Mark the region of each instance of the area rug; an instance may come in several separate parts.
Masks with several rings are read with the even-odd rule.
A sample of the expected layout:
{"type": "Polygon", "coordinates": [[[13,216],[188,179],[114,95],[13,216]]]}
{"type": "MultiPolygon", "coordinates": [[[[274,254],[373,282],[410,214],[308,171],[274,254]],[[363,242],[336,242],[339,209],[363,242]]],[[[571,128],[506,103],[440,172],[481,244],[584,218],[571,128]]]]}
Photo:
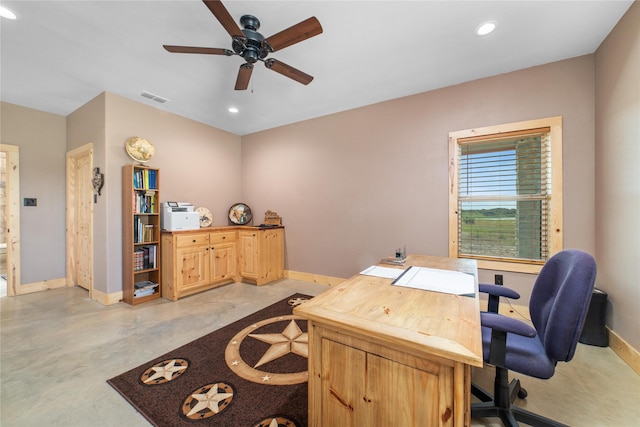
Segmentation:
{"type": "Polygon", "coordinates": [[[312,297],[301,294],[295,294],[257,312],[107,381],[116,390],[149,421],[156,426],[235,426],[304,427],[308,421],[307,362],[308,350],[307,321],[292,314],[292,308],[312,297]]]}

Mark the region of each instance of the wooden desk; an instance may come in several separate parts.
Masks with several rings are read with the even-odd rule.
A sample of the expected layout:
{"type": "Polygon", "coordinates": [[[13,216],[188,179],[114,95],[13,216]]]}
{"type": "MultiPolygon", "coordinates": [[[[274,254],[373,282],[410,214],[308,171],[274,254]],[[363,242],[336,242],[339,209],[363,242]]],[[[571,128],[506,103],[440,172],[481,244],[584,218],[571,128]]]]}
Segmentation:
{"type": "Polygon", "coordinates": [[[411,265],[468,272],[475,276],[476,297],[452,295],[391,285],[392,280],[358,274],[294,309],[294,313],[309,320],[309,427],[346,426],[360,427],[367,426],[461,426],[470,424],[470,366],[482,366],[482,345],[477,284],[477,266],[475,261],[411,255],[403,268],[411,265]]]}

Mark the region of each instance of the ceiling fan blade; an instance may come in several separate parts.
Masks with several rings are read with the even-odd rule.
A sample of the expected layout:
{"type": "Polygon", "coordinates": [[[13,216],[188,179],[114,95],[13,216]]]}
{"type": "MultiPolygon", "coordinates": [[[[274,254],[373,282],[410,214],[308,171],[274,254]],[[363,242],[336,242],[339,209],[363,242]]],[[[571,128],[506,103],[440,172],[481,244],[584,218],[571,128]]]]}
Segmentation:
{"type": "Polygon", "coordinates": [[[294,80],[307,86],[313,79],[313,77],[299,70],[280,61],[273,59],[268,59],[265,63],[266,67],[281,74],[294,80]]]}
{"type": "Polygon", "coordinates": [[[322,27],[317,18],[312,17],[267,38],[265,41],[270,45],[274,52],[294,44],[322,33],[323,31],[322,27]]]}
{"type": "Polygon", "coordinates": [[[243,38],[244,36],[240,28],[220,0],[202,0],[205,4],[224,28],[228,32],[231,37],[236,37],[243,38]]]}
{"type": "Polygon", "coordinates": [[[173,53],[187,53],[202,54],[221,55],[225,55],[230,56],[234,53],[228,49],[218,48],[196,47],[183,46],[163,45],[166,50],[173,53]]]}
{"type": "Polygon", "coordinates": [[[245,63],[240,66],[234,90],[246,90],[248,86],[252,73],[253,69],[253,64],[245,63]]]}

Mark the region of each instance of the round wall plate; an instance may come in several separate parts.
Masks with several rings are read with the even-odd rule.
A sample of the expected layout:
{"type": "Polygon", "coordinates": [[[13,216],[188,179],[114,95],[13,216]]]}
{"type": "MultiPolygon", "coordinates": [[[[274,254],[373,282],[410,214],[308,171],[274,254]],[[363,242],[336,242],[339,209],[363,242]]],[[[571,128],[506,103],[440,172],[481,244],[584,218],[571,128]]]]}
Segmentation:
{"type": "Polygon", "coordinates": [[[252,218],[251,210],[246,204],[242,203],[235,203],[229,210],[229,219],[233,224],[240,225],[245,225],[251,222],[252,218]]]}
{"type": "Polygon", "coordinates": [[[200,227],[210,227],[212,223],[213,217],[212,212],[211,214],[210,210],[205,207],[198,207],[195,211],[199,213],[200,227]]]}

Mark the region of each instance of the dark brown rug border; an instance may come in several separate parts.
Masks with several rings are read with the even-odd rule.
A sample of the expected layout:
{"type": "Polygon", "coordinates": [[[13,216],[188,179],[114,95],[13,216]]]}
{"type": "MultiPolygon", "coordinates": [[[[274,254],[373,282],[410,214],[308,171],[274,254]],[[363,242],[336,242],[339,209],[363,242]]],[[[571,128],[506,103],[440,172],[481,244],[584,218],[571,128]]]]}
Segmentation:
{"type": "MultiPolygon", "coordinates": [[[[224,350],[229,339],[245,328],[267,318],[291,315],[293,307],[287,302],[298,299],[312,299],[309,295],[295,293],[281,300],[138,366],[106,381],[113,388],[149,422],[156,427],[173,426],[196,426],[203,425],[248,426],[258,425],[263,415],[271,417],[288,415],[297,427],[307,426],[307,382],[294,385],[279,386],[254,384],[235,375],[225,363],[224,350]],[[205,366],[216,366],[215,373],[211,374],[211,381],[223,381],[242,391],[251,387],[256,388],[250,396],[234,399],[229,406],[221,410],[219,415],[208,419],[194,420],[186,419],[176,407],[174,411],[166,408],[171,405],[175,407],[177,399],[182,400],[182,398],[174,396],[179,388],[184,396],[184,390],[195,390],[206,381],[201,376],[196,380],[185,375],[175,379],[175,384],[162,389],[154,385],[145,385],[139,379],[146,370],[155,364],[173,358],[182,358],[199,366],[198,370],[213,371],[205,366]],[[251,408],[245,409],[249,401],[249,406],[258,407],[266,406],[266,413],[251,414],[251,408]],[[141,403],[140,389],[147,390],[151,396],[158,396],[141,403]],[[187,355],[195,348],[202,350],[203,346],[206,350],[205,355],[201,352],[193,357],[187,355]],[[172,421],[166,418],[175,417],[172,421]]],[[[271,368],[275,372],[282,372],[292,368],[306,369],[306,360],[294,355],[290,355],[264,366],[267,371],[271,368]]],[[[262,354],[269,345],[257,342],[246,344],[250,352],[262,354]]],[[[298,320],[296,322],[306,333],[306,321],[298,320]]],[[[271,333],[281,330],[281,326],[273,325],[271,333]]]]}

